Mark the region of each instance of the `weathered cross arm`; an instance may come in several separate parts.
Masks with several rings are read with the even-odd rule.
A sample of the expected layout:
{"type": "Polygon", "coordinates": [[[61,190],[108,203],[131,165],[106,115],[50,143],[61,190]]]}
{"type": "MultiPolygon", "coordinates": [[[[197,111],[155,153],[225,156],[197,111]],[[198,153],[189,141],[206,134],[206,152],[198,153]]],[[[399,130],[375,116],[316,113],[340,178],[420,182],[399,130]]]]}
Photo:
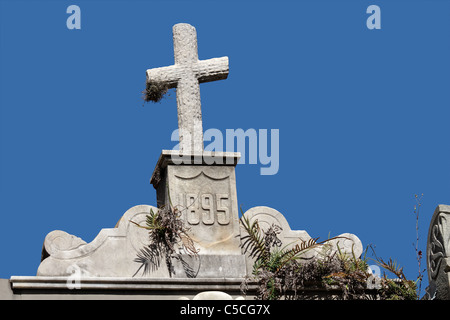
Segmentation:
{"type": "Polygon", "coordinates": [[[146,71],[147,81],[148,85],[154,83],[170,88],[176,88],[178,121],[179,133],[179,151],[185,153],[196,152],[203,153],[203,138],[202,117],[200,95],[200,83],[223,79],[227,78],[229,70],[228,58],[224,57],[205,60],[199,60],[198,56],[197,37],[195,28],[189,24],[183,23],[174,25],[173,30],[174,56],[175,64],[171,66],[151,69],[146,71]]]}
{"type": "Polygon", "coordinates": [[[220,58],[214,58],[205,60],[201,60],[189,66],[176,64],[171,66],[149,69],[147,71],[147,82],[154,82],[164,84],[169,88],[176,88],[179,80],[191,70],[200,83],[208,82],[218,80],[226,79],[229,72],[229,66],[228,57],[222,57],[220,58]]]}

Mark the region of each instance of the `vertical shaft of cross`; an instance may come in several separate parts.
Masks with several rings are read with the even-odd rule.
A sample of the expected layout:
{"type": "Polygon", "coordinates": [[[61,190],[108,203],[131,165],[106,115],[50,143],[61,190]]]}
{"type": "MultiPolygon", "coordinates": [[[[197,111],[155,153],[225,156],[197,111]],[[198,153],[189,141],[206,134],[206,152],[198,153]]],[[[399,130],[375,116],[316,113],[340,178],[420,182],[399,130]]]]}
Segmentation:
{"type": "Polygon", "coordinates": [[[192,70],[187,70],[192,68],[191,66],[198,62],[198,56],[197,37],[195,28],[189,24],[181,23],[173,26],[173,39],[175,64],[180,65],[186,68],[185,76],[178,81],[177,90],[178,119],[179,133],[179,149],[183,152],[203,152],[203,136],[202,119],[199,82],[196,76],[192,70]]]}
{"type": "Polygon", "coordinates": [[[174,56],[175,64],[188,65],[192,65],[198,61],[198,50],[196,29],[192,26],[188,24],[184,23],[180,23],[173,26],[173,34],[174,56]]]}
{"type": "Polygon", "coordinates": [[[203,153],[203,135],[202,116],[199,83],[203,83],[213,81],[226,79],[229,71],[228,57],[215,58],[204,60],[198,60],[198,54],[197,35],[194,27],[185,23],[181,23],[173,26],[173,37],[175,64],[171,66],[155,68],[147,70],[147,83],[161,84],[168,88],[176,88],[178,118],[179,138],[179,149],[182,154],[203,153]]]}
{"type": "Polygon", "coordinates": [[[193,152],[195,153],[203,151],[203,139],[202,116],[200,102],[200,90],[198,80],[192,75],[179,80],[177,87],[178,120],[179,134],[179,151],[188,153],[193,152]]]}

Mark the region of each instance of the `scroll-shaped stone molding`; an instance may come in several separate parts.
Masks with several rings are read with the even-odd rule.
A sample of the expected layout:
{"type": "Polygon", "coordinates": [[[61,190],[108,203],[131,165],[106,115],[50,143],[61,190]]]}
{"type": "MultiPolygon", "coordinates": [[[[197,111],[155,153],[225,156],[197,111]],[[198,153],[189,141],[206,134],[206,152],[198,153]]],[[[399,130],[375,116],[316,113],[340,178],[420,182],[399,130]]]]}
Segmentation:
{"type": "MultiPolygon", "coordinates": [[[[130,221],[140,224],[144,224],[146,216],[150,213],[150,209],[157,213],[158,208],[148,205],[139,205],[133,207],[126,211],[114,228],[109,228],[101,229],[99,233],[94,240],[88,243],[75,236],[71,235],[66,232],[58,230],[50,232],[45,238],[43,248],[42,259],[37,272],[37,276],[69,276],[73,275],[74,270],[78,270],[80,275],[89,275],[93,277],[132,277],[140,267],[140,264],[134,261],[140,249],[144,248],[148,243],[148,234],[145,229],[139,228],[130,221]]],[[[155,276],[165,277],[166,275],[155,272],[155,276]]]]}
{"type": "Polygon", "coordinates": [[[73,250],[77,248],[86,244],[86,242],[80,238],[70,234],[64,231],[56,230],[49,233],[45,238],[42,253],[41,261],[51,255],[56,255],[58,252],[63,251],[73,250]]]}
{"type": "Polygon", "coordinates": [[[439,205],[435,210],[430,223],[427,241],[427,266],[429,281],[429,294],[440,300],[450,300],[450,279],[449,275],[450,271],[450,205],[439,205]]]}
{"type": "MultiPolygon", "coordinates": [[[[282,243],[281,247],[291,248],[304,241],[310,241],[311,237],[305,230],[292,230],[289,225],[285,217],[278,211],[272,208],[263,206],[258,206],[250,209],[245,212],[244,215],[251,223],[257,220],[260,227],[263,232],[268,230],[273,225],[280,227],[281,231],[277,236],[282,243]]],[[[303,256],[304,258],[309,259],[315,257],[320,258],[326,255],[332,254],[338,250],[338,246],[341,253],[351,257],[359,258],[363,251],[363,247],[361,241],[356,235],[348,233],[344,233],[332,240],[328,241],[324,244],[313,248],[305,252],[303,256]]],[[[252,259],[247,259],[247,268],[248,272],[251,272],[254,260],[252,259]]],[[[245,236],[245,231],[242,230],[241,237],[245,236]]]]}
{"type": "Polygon", "coordinates": [[[322,247],[325,253],[331,254],[338,251],[350,258],[360,258],[363,252],[363,248],[362,243],[358,237],[354,234],[349,233],[345,233],[338,236],[334,239],[327,241],[322,247]]]}
{"type": "Polygon", "coordinates": [[[288,245],[289,247],[293,246],[300,241],[307,241],[311,238],[307,232],[303,230],[291,230],[287,220],[285,218],[280,212],[272,208],[264,206],[257,206],[259,207],[254,207],[248,210],[243,215],[252,223],[257,219],[259,226],[263,232],[266,231],[273,225],[280,227],[281,231],[278,237],[282,241],[283,246],[288,245]]]}
{"type": "MultiPolygon", "coordinates": [[[[192,300],[245,300],[245,298],[241,296],[236,297],[235,299],[230,295],[224,292],[220,291],[203,291],[205,292],[201,292],[192,298],[192,300]]],[[[181,297],[177,300],[191,300],[187,297],[181,297]]]]}

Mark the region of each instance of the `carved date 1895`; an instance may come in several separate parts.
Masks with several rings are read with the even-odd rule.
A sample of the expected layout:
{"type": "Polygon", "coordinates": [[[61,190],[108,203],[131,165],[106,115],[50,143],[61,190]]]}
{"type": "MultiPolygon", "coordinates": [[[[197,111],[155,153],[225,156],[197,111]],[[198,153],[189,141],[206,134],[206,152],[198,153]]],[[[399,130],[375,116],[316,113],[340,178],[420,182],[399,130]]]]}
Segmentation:
{"type": "Polygon", "coordinates": [[[200,194],[190,193],[185,194],[180,194],[180,199],[185,199],[184,203],[186,204],[186,211],[185,209],[187,223],[191,225],[197,225],[201,222],[205,225],[212,225],[216,223],[220,225],[228,225],[230,222],[230,207],[229,194],[223,193],[217,193],[213,194],[207,193],[200,194]]]}

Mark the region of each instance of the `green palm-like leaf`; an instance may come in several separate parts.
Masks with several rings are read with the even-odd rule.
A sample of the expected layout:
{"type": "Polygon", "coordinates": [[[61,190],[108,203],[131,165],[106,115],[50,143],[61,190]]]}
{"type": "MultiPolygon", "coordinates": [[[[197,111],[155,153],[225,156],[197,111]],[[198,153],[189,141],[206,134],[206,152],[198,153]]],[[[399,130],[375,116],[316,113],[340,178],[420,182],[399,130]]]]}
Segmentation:
{"type": "Polygon", "coordinates": [[[249,252],[249,256],[258,260],[262,258],[267,255],[267,250],[263,236],[257,220],[256,220],[251,223],[248,218],[243,215],[240,220],[243,227],[246,233],[246,235],[241,238],[242,243],[242,247],[245,253],[249,252]]]}
{"type": "Polygon", "coordinates": [[[313,238],[306,240],[302,240],[290,249],[282,249],[282,257],[280,267],[281,268],[292,260],[305,259],[302,255],[303,254],[304,254],[309,250],[323,243],[324,242],[318,243],[317,242],[318,238],[313,238]]]}

